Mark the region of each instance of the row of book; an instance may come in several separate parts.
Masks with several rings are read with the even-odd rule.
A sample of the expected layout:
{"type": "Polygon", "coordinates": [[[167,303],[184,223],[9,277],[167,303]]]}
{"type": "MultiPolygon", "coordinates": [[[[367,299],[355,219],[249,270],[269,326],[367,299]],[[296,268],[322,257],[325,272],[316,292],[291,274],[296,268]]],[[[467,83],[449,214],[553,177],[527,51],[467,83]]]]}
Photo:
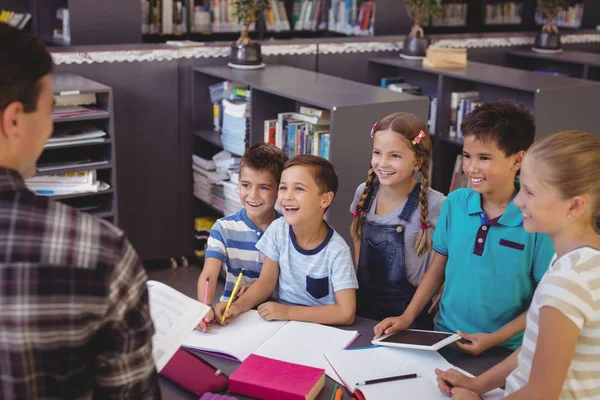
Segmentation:
{"type": "Polygon", "coordinates": [[[330,110],[323,110],[302,106],[298,112],[279,113],[277,119],[269,120],[264,120],[264,141],[275,145],[280,148],[290,157],[303,154],[310,154],[329,159],[330,149],[330,110]]]}
{"type": "Polygon", "coordinates": [[[522,23],[522,13],[523,3],[510,1],[510,2],[486,4],[485,17],[485,24],[518,24],[522,23]]]}
{"type": "Polygon", "coordinates": [[[22,30],[27,24],[31,20],[32,16],[30,13],[20,13],[12,11],[0,9],[0,23],[5,23],[22,30]]]}
{"type": "Polygon", "coordinates": [[[451,112],[450,125],[448,136],[454,138],[461,138],[463,137],[461,129],[461,125],[465,116],[476,108],[476,107],[482,103],[479,100],[480,93],[476,91],[467,91],[463,92],[452,92],[451,97],[450,114],[451,112]]]}
{"type": "MultiPolygon", "coordinates": [[[[579,28],[581,27],[583,17],[584,5],[580,3],[576,3],[571,6],[566,10],[561,10],[558,14],[554,19],[553,23],[560,27],[564,27],[579,28]]],[[[537,9],[535,16],[535,20],[537,24],[545,24],[545,19],[542,10],[537,9]]]]}
{"type": "Polygon", "coordinates": [[[142,10],[142,33],[147,34],[184,34],[187,30],[187,23],[189,10],[184,0],[141,0],[142,10]]]}
{"type": "Polygon", "coordinates": [[[375,12],[375,1],[351,0],[332,0],[328,15],[328,29],[331,31],[341,33],[348,35],[367,36],[374,36],[375,12]]]}
{"type": "Polygon", "coordinates": [[[461,3],[457,2],[442,4],[442,15],[431,19],[430,26],[461,26],[466,25],[467,21],[468,3],[464,2],[461,3]]]}

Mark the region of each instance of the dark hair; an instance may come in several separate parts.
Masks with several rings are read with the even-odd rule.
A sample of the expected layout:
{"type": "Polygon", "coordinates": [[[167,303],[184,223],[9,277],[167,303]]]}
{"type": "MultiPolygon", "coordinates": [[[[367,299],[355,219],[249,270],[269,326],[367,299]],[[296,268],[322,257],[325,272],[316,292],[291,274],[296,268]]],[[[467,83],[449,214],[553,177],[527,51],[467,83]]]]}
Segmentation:
{"type": "Polygon", "coordinates": [[[338,188],[338,178],[333,165],[331,162],[324,158],[312,155],[298,155],[287,161],[284,166],[284,170],[285,170],[294,166],[302,166],[309,167],[321,193],[333,192],[335,198],[338,188]]]}
{"type": "Polygon", "coordinates": [[[279,183],[283,169],[288,157],[280,148],[268,143],[259,143],[250,147],[244,154],[240,162],[240,169],[246,167],[258,171],[266,171],[270,172],[277,183],[279,183]]]}
{"type": "Polygon", "coordinates": [[[41,91],[39,80],[53,71],[53,61],[51,55],[40,40],[28,33],[15,28],[4,23],[0,23],[0,110],[4,109],[10,104],[17,101],[22,103],[27,113],[36,111],[38,99],[41,91]]]}
{"type": "Polygon", "coordinates": [[[501,101],[485,102],[478,106],[470,113],[465,118],[461,125],[461,129],[463,137],[472,136],[481,141],[493,141],[502,152],[507,156],[513,155],[521,151],[525,151],[530,147],[534,140],[535,132],[535,124],[532,111],[525,106],[516,102],[507,100],[499,100],[501,101]]]}
{"type": "MultiPolygon", "coordinates": [[[[428,193],[430,185],[429,168],[431,163],[433,146],[428,131],[427,125],[420,118],[413,114],[402,112],[397,112],[385,117],[374,126],[373,134],[388,129],[398,134],[406,140],[416,159],[421,161],[420,174],[421,172],[421,185],[419,197],[420,213],[420,223],[422,227],[427,227],[418,232],[415,242],[415,251],[419,257],[431,249],[431,228],[428,215],[428,193]],[[413,142],[423,132],[422,136],[417,141],[413,142]]],[[[377,182],[375,171],[370,167],[363,192],[356,205],[355,211],[359,214],[354,217],[351,226],[351,234],[357,239],[361,237],[363,225],[365,221],[366,201],[374,189],[377,182]]]]}

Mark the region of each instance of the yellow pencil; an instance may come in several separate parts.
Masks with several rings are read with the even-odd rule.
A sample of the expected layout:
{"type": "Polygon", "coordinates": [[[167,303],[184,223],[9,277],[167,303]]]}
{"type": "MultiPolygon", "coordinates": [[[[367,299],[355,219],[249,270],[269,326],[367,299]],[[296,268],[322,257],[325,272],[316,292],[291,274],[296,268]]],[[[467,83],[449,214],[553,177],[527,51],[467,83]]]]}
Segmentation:
{"type": "Polygon", "coordinates": [[[243,271],[244,269],[242,268],[239,274],[236,282],[232,292],[225,310],[222,317],[221,323],[223,323],[225,319],[225,314],[230,307],[236,294],[243,275],[243,271]]]}

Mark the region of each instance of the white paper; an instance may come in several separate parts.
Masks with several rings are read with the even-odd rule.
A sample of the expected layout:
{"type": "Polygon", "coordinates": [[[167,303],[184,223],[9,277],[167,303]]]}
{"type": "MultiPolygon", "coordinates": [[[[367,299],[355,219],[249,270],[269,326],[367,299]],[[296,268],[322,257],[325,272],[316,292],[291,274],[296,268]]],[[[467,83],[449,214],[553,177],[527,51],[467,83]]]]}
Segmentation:
{"type": "Polygon", "coordinates": [[[199,350],[220,353],[233,357],[242,362],[262,344],[275,334],[278,330],[287,323],[284,321],[276,321],[270,322],[263,319],[256,310],[250,310],[232,319],[224,326],[216,324],[210,325],[210,331],[206,333],[196,330],[189,334],[183,343],[183,347],[199,350]]]}
{"type": "MultiPolygon", "coordinates": [[[[451,364],[437,352],[433,351],[384,347],[373,347],[365,349],[330,352],[326,353],[326,358],[351,393],[358,388],[363,394],[367,400],[410,400],[414,399],[425,400],[445,400],[449,398],[437,388],[437,377],[434,369],[446,370],[452,368],[464,372],[451,364]],[[360,386],[356,386],[357,382],[406,374],[417,373],[417,378],[360,386]]],[[[497,389],[485,395],[483,399],[490,400],[503,398],[503,391],[497,389]]]]}
{"type": "Polygon", "coordinates": [[[256,350],[254,354],[279,360],[313,367],[325,369],[327,375],[341,384],[338,377],[324,357],[325,353],[332,351],[345,349],[358,335],[358,331],[349,331],[312,323],[290,321],[272,337],[256,350]]]}
{"type": "Polygon", "coordinates": [[[154,324],[155,332],[152,339],[153,349],[153,358],[159,373],[175,353],[189,333],[193,330],[209,311],[209,307],[197,301],[162,283],[155,281],[148,281],[149,301],[151,318],[154,324]]]}

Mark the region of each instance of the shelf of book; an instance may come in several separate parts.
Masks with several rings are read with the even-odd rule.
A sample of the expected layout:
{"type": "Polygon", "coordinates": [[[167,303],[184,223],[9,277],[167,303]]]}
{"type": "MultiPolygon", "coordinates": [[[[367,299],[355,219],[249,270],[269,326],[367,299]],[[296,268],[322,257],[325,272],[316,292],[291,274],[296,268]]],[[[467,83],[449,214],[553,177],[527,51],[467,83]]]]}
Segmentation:
{"type": "Polygon", "coordinates": [[[56,105],[53,111],[53,121],[62,123],[55,124],[53,133],[38,161],[38,171],[36,176],[26,180],[27,187],[41,195],[49,195],[52,199],[66,203],[85,212],[86,210],[117,224],[117,187],[115,157],[112,88],[77,75],[65,73],[55,73],[52,77],[56,105]],[[99,110],[91,113],[90,109],[99,110]]]}
{"type": "MultiPolygon", "coordinates": [[[[379,88],[326,75],[282,65],[269,65],[262,70],[248,71],[235,70],[225,66],[213,66],[195,67],[192,71],[192,119],[191,124],[193,132],[213,130],[215,121],[210,88],[225,81],[247,86],[250,92],[247,110],[248,125],[247,130],[248,146],[265,140],[265,121],[278,121],[285,114],[301,114],[309,110],[324,111],[317,119],[329,119],[329,159],[336,168],[340,183],[335,203],[327,217],[330,224],[349,241],[348,228],[352,219],[344,204],[352,199],[357,186],[366,178],[370,157],[371,140],[368,134],[374,122],[396,111],[410,112],[425,118],[427,111],[427,99],[404,93],[396,93],[379,88]]],[[[197,141],[189,153],[206,151],[206,159],[217,153],[213,144],[194,135],[197,141]],[[213,151],[207,150],[212,145],[213,151]]],[[[307,150],[306,139],[296,150],[307,150]]]]}
{"type": "Polygon", "coordinates": [[[479,102],[506,99],[510,99],[521,103],[533,110],[536,126],[536,138],[567,129],[580,129],[592,132],[600,121],[600,115],[594,111],[594,100],[600,96],[600,84],[593,82],[561,76],[550,76],[528,71],[473,62],[469,62],[465,68],[437,69],[423,66],[421,61],[410,61],[397,58],[386,57],[369,60],[368,77],[369,83],[380,86],[384,77],[388,81],[399,78],[420,90],[421,94],[437,100],[434,114],[435,138],[434,165],[432,187],[447,194],[453,176],[447,171],[452,171],[456,158],[462,151],[462,139],[460,129],[460,122],[479,102]]]}

